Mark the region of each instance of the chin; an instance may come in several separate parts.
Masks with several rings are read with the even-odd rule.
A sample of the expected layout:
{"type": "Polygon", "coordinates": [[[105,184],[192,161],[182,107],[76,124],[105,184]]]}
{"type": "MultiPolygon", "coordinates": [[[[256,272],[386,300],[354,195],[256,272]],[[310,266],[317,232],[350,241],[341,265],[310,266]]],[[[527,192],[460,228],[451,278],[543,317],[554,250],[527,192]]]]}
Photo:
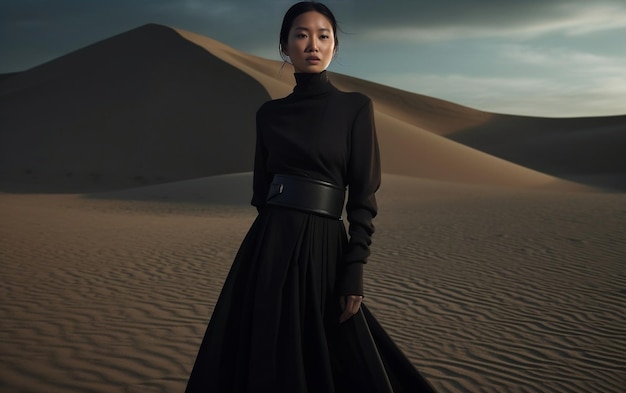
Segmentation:
{"type": "Polygon", "coordinates": [[[300,73],[319,73],[325,70],[326,70],[329,65],[330,64],[317,64],[313,65],[305,63],[303,64],[299,64],[297,65],[293,64],[295,72],[300,73]]]}

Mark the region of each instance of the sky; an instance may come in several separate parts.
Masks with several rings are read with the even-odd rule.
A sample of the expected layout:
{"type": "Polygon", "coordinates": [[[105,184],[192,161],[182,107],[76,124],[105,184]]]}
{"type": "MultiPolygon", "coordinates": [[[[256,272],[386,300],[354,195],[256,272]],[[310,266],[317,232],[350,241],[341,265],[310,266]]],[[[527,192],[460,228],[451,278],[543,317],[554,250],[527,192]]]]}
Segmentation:
{"type": "MultiPolygon", "coordinates": [[[[340,24],[338,55],[329,70],[491,112],[536,116],[563,117],[626,115],[626,0],[351,0],[325,0],[325,4],[333,11],[340,24]]],[[[284,13],[295,1],[273,0],[0,0],[0,73],[22,71],[88,45],[148,23],[159,23],[205,35],[248,53],[279,61],[278,35],[284,13]]]]}

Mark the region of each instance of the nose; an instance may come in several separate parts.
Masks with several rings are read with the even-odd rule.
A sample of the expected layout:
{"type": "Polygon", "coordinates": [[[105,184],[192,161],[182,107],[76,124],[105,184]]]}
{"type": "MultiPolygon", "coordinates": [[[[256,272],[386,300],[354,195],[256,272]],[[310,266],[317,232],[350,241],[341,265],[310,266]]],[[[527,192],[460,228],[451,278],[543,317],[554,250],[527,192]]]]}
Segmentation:
{"type": "Polygon", "coordinates": [[[316,37],[312,36],[308,46],[307,48],[307,52],[318,52],[319,50],[318,41],[316,37]]]}

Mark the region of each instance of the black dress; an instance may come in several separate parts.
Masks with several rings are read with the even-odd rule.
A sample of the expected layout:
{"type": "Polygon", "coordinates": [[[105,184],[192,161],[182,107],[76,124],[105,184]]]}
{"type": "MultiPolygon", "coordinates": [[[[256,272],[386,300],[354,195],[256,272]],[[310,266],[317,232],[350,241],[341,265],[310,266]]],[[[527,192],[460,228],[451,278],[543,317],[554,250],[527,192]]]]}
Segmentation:
{"type": "Polygon", "coordinates": [[[371,100],[362,94],[340,92],[329,82],[326,72],[318,74],[295,74],[297,84],[290,96],[265,103],[257,112],[257,138],[252,203],[260,212],[238,251],[211,318],[188,383],[186,392],[330,393],[335,392],[430,392],[434,391],[397,347],[365,306],[347,322],[339,325],[340,295],[363,295],[363,266],[367,260],[373,227],[372,220],[377,211],[375,193],[380,184],[380,164],[371,100]],[[300,175],[348,187],[346,211],[349,224],[348,237],[343,221],[265,203],[267,193],[274,174],[300,175]]]}

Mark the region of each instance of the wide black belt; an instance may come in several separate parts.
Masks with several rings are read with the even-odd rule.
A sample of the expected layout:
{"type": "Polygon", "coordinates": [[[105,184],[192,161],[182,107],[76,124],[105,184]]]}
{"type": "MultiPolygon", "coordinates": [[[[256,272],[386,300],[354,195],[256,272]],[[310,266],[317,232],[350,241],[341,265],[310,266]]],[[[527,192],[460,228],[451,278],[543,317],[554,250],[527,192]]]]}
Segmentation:
{"type": "Polygon", "coordinates": [[[345,189],[331,183],[302,176],[298,176],[277,174],[274,177],[267,195],[267,203],[318,214],[337,219],[341,219],[345,196],[345,189]]]}

